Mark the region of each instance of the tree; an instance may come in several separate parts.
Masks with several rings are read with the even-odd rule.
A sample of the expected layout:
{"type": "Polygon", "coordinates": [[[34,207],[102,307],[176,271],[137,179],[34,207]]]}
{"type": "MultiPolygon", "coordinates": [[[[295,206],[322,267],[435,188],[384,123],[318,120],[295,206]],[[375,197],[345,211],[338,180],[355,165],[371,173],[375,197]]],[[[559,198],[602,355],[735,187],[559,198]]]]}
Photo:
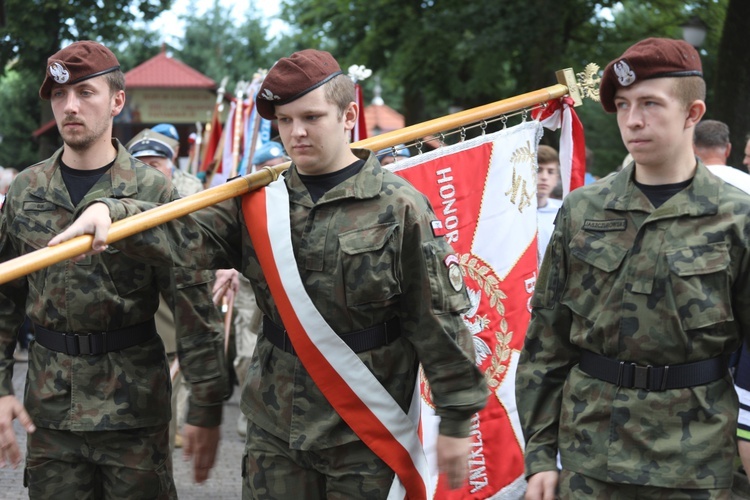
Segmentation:
{"type": "Polygon", "coordinates": [[[8,69],[0,79],[0,109],[4,110],[0,115],[0,166],[15,168],[19,170],[38,161],[38,153],[36,144],[30,140],[30,132],[38,128],[38,123],[35,118],[39,108],[39,97],[35,92],[29,94],[27,82],[32,77],[27,70],[8,69]]]}
{"type": "MultiPolygon", "coordinates": [[[[1,120],[0,135],[7,137],[18,136],[20,141],[3,140],[3,156],[11,158],[25,157],[25,143],[30,140],[32,131],[52,118],[51,110],[48,104],[38,99],[37,92],[42,80],[47,58],[69,42],[84,39],[98,40],[113,46],[128,39],[132,23],[137,20],[152,20],[171,4],[171,0],[111,0],[104,2],[97,0],[5,0],[6,25],[0,28],[0,75],[6,72],[12,62],[14,71],[23,76],[18,88],[14,88],[18,101],[11,102],[10,107],[18,106],[17,102],[29,102],[33,95],[37,103],[35,110],[22,108],[30,117],[18,115],[18,121],[1,120]]],[[[41,141],[38,158],[45,158],[56,145],[41,141]]],[[[7,165],[23,168],[26,164],[7,165]]]]}
{"type": "MultiPolygon", "coordinates": [[[[633,43],[650,36],[682,39],[681,26],[692,15],[697,15],[706,21],[710,27],[706,41],[701,51],[701,55],[708,93],[707,103],[710,117],[713,108],[714,96],[720,94],[711,83],[715,81],[715,71],[721,26],[726,15],[726,0],[696,0],[689,2],[670,0],[624,0],[611,12],[611,16],[599,16],[586,37],[577,38],[571,45],[568,52],[569,65],[582,68],[589,62],[595,62],[603,66],[620,55],[633,43]]],[[[619,166],[627,152],[621,140],[614,116],[606,114],[598,104],[587,102],[578,112],[585,127],[587,146],[597,153],[592,172],[600,176],[605,175],[619,166]]]]}
{"type": "MultiPolygon", "coordinates": [[[[442,2],[434,0],[284,0],[281,16],[299,32],[294,35],[301,47],[316,47],[332,51],[342,64],[365,64],[381,77],[384,94],[404,96],[402,102],[394,106],[405,113],[408,125],[446,114],[450,107],[469,108],[554,84],[554,71],[568,67],[580,72],[591,61],[604,65],[638,40],[651,36],[681,38],[680,25],[691,15],[699,15],[712,26],[703,53],[704,70],[710,85],[718,52],[718,37],[714,30],[721,29],[728,0],[505,0],[501,2],[442,2]]],[[[626,153],[613,117],[606,115],[597,103],[588,102],[578,110],[586,130],[587,143],[596,153],[596,173],[603,176],[620,164],[626,153]]],[[[736,23],[748,23],[743,9],[733,17],[736,23]]],[[[728,95],[709,86],[709,110],[714,95],[728,95]]],[[[721,52],[740,46],[738,40],[732,40],[721,52]]],[[[747,1],[731,0],[746,9],[747,1]]],[[[735,50],[738,57],[745,57],[744,52],[735,50]]]]}
{"type": "Polygon", "coordinates": [[[5,7],[8,21],[5,27],[0,28],[0,74],[11,60],[18,59],[18,68],[38,71],[45,66],[47,57],[57,51],[67,41],[90,39],[113,43],[119,42],[127,38],[133,22],[140,19],[147,21],[151,20],[171,5],[171,0],[109,0],[105,2],[98,0],[77,0],[73,2],[66,0],[5,0],[5,7]]]}
{"type": "Polygon", "coordinates": [[[238,81],[250,81],[258,69],[268,69],[275,59],[270,53],[270,43],[266,38],[267,28],[255,13],[254,3],[250,2],[245,13],[234,17],[230,9],[222,7],[218,0],[214,0],[213,5],[205,14],[198,15],[193,1],[189,14],[183,18],[186,22],[186,29],[181,48],[177,50],[178,58],[192,67],[197,69],[218,82],[225,76],[229,77],[228,91],[233,92],[238,81]]]}
{"type": "Polygon", "coordinates": [[[733,148],[728,164],[741,168],[747,134],[750,133],[750,72],[750,53],[744,48],[750,28],[750,3],[744,0],[729,0],[725,21],[721,30],[714,84],[714,106],[708,108],[708,115],[725,122],[729,126],[733,148]]]}
{"type": "Polygon", "coordinates": [[[595,2],[588,0],[508,0],[501,2],[445,2],[417,0],[402,1],[392,0],[285,0],[282,13],[286,21],[298,28],[312,46],[332,49],[343,63],[366,64],[381,75],[384,88],[395,84],[403,88],[402,110],[409,124],[446,113],[449,106],[468,108],[555,83],[556,58],[549,55],[564,53],[576,30],[590,21],[597,5],[610,5],[611,1],[595,2]]]}

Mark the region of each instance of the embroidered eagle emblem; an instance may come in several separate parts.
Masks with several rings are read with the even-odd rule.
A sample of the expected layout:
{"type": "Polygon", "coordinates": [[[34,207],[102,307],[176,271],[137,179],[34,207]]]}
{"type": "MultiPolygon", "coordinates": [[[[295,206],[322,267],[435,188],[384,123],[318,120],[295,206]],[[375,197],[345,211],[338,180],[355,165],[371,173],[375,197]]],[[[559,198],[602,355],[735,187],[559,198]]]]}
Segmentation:
{"type": "Polygon", "coordinates": [[[280,97],[276,95],[270,90],[266,88],[262,90],[261,97],[264,99],[271,101],[276,100],[280,100],[280,97]]]}
{"type": "Polygon", "coordinates": [[[614,64],[614,70],[617,76],[619,83],[623,86],[628,86],[635,82],[636,78],[636,75],[625,60],[622,60],[614,64]]]}
{"type": "Polygon", "coordinates": [[[49,74],[58,84],[62,84],[66,83],[69,79],[70,75],[67,69],[59,62],[54,62],[49,67],[49,74]]]}

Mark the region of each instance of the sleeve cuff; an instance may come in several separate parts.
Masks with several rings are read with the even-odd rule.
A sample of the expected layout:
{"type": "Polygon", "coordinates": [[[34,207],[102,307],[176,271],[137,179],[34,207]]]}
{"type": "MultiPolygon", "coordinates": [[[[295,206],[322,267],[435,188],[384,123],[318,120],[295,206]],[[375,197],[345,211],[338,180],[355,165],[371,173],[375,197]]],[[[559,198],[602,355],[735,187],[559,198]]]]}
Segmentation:
{"type": "Polygon", "coordinates": [[[6,359],[0,360],[0,397],[10,395],[15,395],[13,384],[13,372],[14,360],[12,359],[6,359]]]}
{"type": "Polygon", "coordinates": [[[219,404],[210,406],[199,406],[190,401],[188,408],[188,412],[186,422],[191,425],[201,427],[216,427],[220,425],[222,420],[223,404],[219,404]]]}
{"type": "Polygon", "coordinates": [[[450,437],[463,438],[468,437],[470,433],[471,421],[470,419],[455,420],[444,417],[441,417],[439,427],[439,434],[450,437]]]}

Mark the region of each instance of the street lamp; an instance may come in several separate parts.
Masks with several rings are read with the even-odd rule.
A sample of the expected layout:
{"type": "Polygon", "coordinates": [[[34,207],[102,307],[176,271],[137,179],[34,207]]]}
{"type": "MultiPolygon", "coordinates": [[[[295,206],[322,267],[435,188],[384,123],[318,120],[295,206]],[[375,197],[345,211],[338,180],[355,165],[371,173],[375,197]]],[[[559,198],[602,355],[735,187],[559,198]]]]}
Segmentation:
{"type": "Polygon", "coordinates": [[[708,28],[707,24],[702,19],[696,15],[695,15],[681,25],[683,40],[685,41],[697,49],[700,49],[704,42],[708,28]]]}

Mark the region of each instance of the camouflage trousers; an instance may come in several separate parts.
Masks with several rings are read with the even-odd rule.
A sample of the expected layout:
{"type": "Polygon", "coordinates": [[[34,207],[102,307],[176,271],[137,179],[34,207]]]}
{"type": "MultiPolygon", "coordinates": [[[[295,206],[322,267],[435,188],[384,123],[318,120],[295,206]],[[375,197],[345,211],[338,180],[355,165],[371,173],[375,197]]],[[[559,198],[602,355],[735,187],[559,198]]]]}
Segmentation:
{"type": "Polygon", "coordinates": [[[394,477],[392,470],[360,441],[323,450],[303,451],[290,449],[287,442],[248,422],[245,452],[242,464],[243,486],[242,499],[306,500],[327,499],[331,500],[372,499],[386,499],[394,477]]]}
{"type": "Polygon", "coordinates": [[[171,458],[168,440],[168,424],[158,426],[123,430],[79,432],[56,430],[38,427],[34,433],[28,435],[26,465],[24,473],[24,484],[28,489],[30,499],[91,500],[108,499],[119,500],[176,499],[177,495],[171,472],[171,458]]]}
{"type": "Polygon", "coordinates": [[[730,500],[730,489],[677,489],[648,486],[605,482],[563,469],[560,473],[558,499],[563,500],[683,500],[730,500]]]}

